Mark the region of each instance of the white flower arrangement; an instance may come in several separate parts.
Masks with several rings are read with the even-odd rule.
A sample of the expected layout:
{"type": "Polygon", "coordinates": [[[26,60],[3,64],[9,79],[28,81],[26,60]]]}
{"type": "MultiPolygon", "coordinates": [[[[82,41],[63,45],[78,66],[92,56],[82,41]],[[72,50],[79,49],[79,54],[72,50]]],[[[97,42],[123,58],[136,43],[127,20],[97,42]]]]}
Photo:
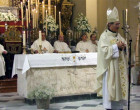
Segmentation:
{"type": "Polygon", "coordinates": [[[75,20],[77,24],[76,30],[77,28],[77,30],[82,32],[86,32],[90,33],[91,31],[91,27],[89,23],[88,24],[88,20],[83,14],[82,12],[80,15],[79,13],[79,17],[75,19],[75,20]]]}
{"type": "Polygon", "coordinates": [[[28,94],[28,98],[33,99],[51,99],[54,95],[55,92],[53,88],[44,86],[40,86],[36,88],[28,94]]]}
{"type": "Polygon", "coordinates": [[[11,12],[5,13],[0,12],[0,21],[18,21],[18,18],[13,14],[11,12]]]}
{"type": "MultiPolygon", "coordinates": [[[[55,21],[55,20],[52,16],[48,16],[47,19],[47,27],[48,31],[52,32],[56,32],[58,28],[58,26],[55,21]]],[[[46,27],[46,18],[43,26],[45,29],[46,27]]]]}

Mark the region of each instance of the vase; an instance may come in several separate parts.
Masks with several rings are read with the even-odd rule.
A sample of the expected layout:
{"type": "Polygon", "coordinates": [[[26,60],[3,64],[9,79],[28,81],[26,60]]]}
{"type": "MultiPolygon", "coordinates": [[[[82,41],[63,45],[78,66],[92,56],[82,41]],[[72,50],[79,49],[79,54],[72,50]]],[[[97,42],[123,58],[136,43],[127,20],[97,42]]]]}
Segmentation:
{"type": "Polygon", "coordinates": [[[48,99],[36,99],[37,108],[40,109],[48,109],[49,108],[50,100],[48,99]]]}

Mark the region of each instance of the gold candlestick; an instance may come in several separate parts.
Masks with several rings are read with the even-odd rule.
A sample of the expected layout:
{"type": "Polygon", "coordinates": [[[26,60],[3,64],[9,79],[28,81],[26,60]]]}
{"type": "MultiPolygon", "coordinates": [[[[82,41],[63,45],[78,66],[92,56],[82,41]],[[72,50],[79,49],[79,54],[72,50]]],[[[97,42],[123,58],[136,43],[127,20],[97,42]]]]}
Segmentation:
{"type": "Polygon", "coordinates": [[[42,45],[39,45],[39,54],[42,54],[42,45]]]}
{"type": "Polygon", "coordinates": [[[26,46],[23,46],[23,54],[24,54],[28,53],[26,51],[26,46]]]}

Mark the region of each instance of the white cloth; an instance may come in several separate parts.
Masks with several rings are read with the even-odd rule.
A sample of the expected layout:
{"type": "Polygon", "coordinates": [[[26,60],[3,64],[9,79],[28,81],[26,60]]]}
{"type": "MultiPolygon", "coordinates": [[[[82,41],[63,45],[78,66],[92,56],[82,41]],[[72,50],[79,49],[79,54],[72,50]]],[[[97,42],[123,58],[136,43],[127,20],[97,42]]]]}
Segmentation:
{"type": "MultiPolygon", "coordinates": [[[[98,96],[102,96],[103,94],[103,88],[102,90],[103,84],[103,76],[106,71],[108,72],[107,82],[108,96],[109,101],[116,101],[127,100],[128,98],[128,83],[127,66],[127,55],[125,51],[126,50],[120,51],[119,49],[119,55],[117,54],[118,50],[117,46],[117,42],[122,42],[126,44],[126,43],[123,37],[118,33],[114,33],[108,30],[105,30],[102,34],[99,41],[98,45],[97,70],[97,87],[96,91],[98,96]]],[[[127,49],[127,46],[126,47],[127,49]]]]}
{"type": "Polygon", "coordinates": [[[97,65],[97,53],[80,53],[64,54],[51,53],[47,53],[45,54],[38,54],[22,55],[15,55],[14,60],[13,68],[12,72],[12,76],[13,76],[18,73],[17,72],[18,69],[22,70],[22,74],[24,73],[31,68],[37,68],[54,67],[59,67],[74,66],[91,65],[97,65]]]}
{"type": "Polygon", "coordinates": [[[97,43],[95,44],[91,42],[93,41],[89,40],[89,47],[90,45],[89,49],[90,47],[89,52],[97,52],[98,48],[98,41],[96,40],[95,42],[97,43]],[[96,46],[96,44],[97,44],[97,45],[96,46]]]}
{"type": "Polygon", "coordinates": [[[68,46],[65,42],[60,42],[59,40],[54,42],[54,46],[55,50],[57,50],[59,52],[71,52],[70,48],[68,46]]]}
{"type": "Polygon", "coordinates": [[[86,50],[88,50],[88,51],[92,49],[90,49],[91,43],[88,42],[90,41],[87,41],[83,42],[85,41],[81,41],[77,43],[79,44],[76,45],[76,51],[79,51],[81,53],[86,53],[86,50]]]}
{"type": "Polygon", "coordinates": [[[118,110],[123,109],[123,103],[125,102],[121,101],[109,101],[108,96],[107,84],[107,80],[108,72],[105,72],[103,78],[103,105],[105,109],[109,109],[118,110]]]}
{"type": "MultiPolygon", "coordinates": [[[[118,110],[123,109],[123,101],[109,101],[108,94],[107,86],[107,82],[108,78],[107,80],[108,72],[108,71],[104,73],[103,78],[103,105],[105,109],[109,109],[118,110]]],[[[119,51],[117,45],[118,44],[113,44],[115,45],[112,45],[113,50],[113,54],[112,58],[118,58],[119,56],[119,51]]]]}
{"type": "MultiPolygon", "coordinates": [[[[54,51],[54,49],[50,43],[46,40],[42,41],[42,49],[43,51],[45,47],[47,50],[42,52],[47,53],[53,53],[54,51]]],[[[35,41],[34,42],[31,46],[31,47],[34,51],[37,50],[39,51],[40,47],[39,49],[39,39],[38,39],[35,41]]]]}
{"type": "Polygon", "coordinates": [[[0,44],[0,76],[4,76],[5,74],[5,63],[4,59],[2,55],[3,51],[5,51],[3,46],[0,44]]]}

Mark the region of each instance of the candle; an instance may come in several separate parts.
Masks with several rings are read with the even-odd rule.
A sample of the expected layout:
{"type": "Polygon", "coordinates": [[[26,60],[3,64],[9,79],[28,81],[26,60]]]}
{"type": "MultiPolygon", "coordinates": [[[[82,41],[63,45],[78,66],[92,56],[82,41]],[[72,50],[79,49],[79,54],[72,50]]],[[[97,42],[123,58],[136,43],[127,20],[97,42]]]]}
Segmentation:
{"type": "MultiPolygon", "coordinates": [[[[38,1],[38,13],[39,15],[39,7],[40,3],[39,5],[39,0],[38,1]]],[[[39,17],[40,16],[38,16],[38,17],[39,17]]]]}
{"type": "Polygon", "coordinates": [[[42,2],[42,21],[44,24],[44,8],[45,10],[44,2],[42,2]]]}
{"type": "Polygon", "coordinates": [[[25,4],[25,0],[23,0],[23,4],[25,4]]]}
{"type": "Polygon", "coordinates": [[[140,10],[140,1],[138,7],[139,5],[139,12],[140,10]]]}
{"type": "Polygon", "coordinates": [[[37,3],[37,0],[36,0],[35,4],[37,5],[38,1],[37,3]]]}
{"type": "Polygon", "coordinates": [[[23,31],[23,46],[26,46],[26,38],[25,31],[23,31]]]}
{"type": "Polygon", "coordinates": [[[36,28],[36,9],[34,9],[34,28],[36,28]]]}
{"type": "Polygon", "coordinates": [[[38,29],[38,11],[36,9],[36,26],[38,29]]]}
{"type": "Polygon", "coordinates": [[[61,12],[59,12],[59,33],[61,36],[61,12]]]}
{"type": "Polygon", "coordinates": [[[51,15],[51,0],[48,0],[48,7],[49,15],[51,15]]]}
{"type": "Polygon", "coordinates": [[[42,45],[42,34],[40,30],[39,33],[39,45],[42,45]]]}
{"type": "Polygon", "coordinates": [[[28,9],[26,9],[26,25],[28,29],[28,9]]]}
{"type": "Polygon", "coordinates": [[[50,16],[50,7],[48,5],[48,13],[50,16]]]}
{"type": "Polygon", "coordinates": [[[55,23],[56,21],[56,6],[54,6],[55,18],[55,23]]]}
{"type": "Polygon", "coordinates": [[[29,24],[30,22],[30,0],[28,0],[28,9],[29,17],[28,15],[29,19],[29,24]]]}
{"type": "Polygon", "coordinates": [[[33,29],[34,27],[34,9],[32,9],[32,16],[33,20],[32,18],[33,24],[33,29]]]}
{"type": "Polygon", "coordinates": [[[33,0],[31,0],[31,5],[33,5],[33,0]]]}
{"type": "Polygon", "coordinates": [[[46,37],[47,35],[47,9],[46,11],[46,37]]]}
{"type": "Polygon", "coordinates": [[[128,9],[126,9],[126,23],[127,25],[128,17],[128,9]]]}
{"type": "Polygon", "coordinates": [[[22,25],[23,27],[23,3],[21,1],[21,13],[22,25]]]}

